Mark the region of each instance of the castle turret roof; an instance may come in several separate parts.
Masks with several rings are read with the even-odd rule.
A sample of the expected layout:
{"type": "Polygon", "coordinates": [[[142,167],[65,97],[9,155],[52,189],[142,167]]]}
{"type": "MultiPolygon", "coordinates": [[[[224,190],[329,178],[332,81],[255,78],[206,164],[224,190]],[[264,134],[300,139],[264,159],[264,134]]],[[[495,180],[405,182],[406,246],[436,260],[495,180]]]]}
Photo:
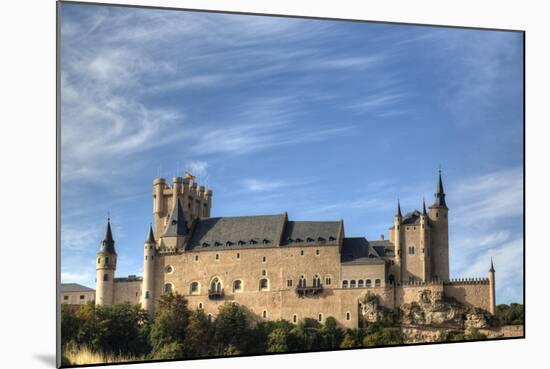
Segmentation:
{"type": "Polygon", "coordinates": [[[495,272],[493,264],[493,260],[491,257],[491,264],[489,272],[495,273],[493,272],[495,272]]]}
{"type": "Polygon", "coordinates": [[[183,208],[179,199],[175,203],[169,218],[168,223],[162,237],[171,237],[184,236],[188,234],[189,230],[185,218],[183,208]]]}
{"type": "Polygon", "coordinates": [[[439,170],[439,176],[436,193],[434,194],[435,198],[434,204],[430,207],[435,208],[443,208],[447,209],[447,207],[445,199],[445,195],[443,187],[441,172],[441,170],[439,170]]]}
{"type": "Polygon", "coordinates": [[[153,231],[152,226],[151,224],[145,241],[145,243],[152,244],[156,243],[155,242],[154,234],[153,231]]]}
{"type": "Polygon", "coordinates": [[[423,197],[423,209],[422,214],[425,215],[427,214],[425,200],[423,197]]]}
{"type": "Polygon", "coordinates": [[[397,206],[396,213],[395,217],[397,217],[401,218],[402,216],[401,207],[400,209],[400,204],[399,199],[397,202],[397,206]]]}
{"type": "Polygon", "coordinates": [[[100,252],[102,252],[116,254],[115,248],[114,246],[115,242],[113,238],[112,233],[110,221],[110,217],[108,219],[105,232],[104,237],[100,244],[100,252]]]}

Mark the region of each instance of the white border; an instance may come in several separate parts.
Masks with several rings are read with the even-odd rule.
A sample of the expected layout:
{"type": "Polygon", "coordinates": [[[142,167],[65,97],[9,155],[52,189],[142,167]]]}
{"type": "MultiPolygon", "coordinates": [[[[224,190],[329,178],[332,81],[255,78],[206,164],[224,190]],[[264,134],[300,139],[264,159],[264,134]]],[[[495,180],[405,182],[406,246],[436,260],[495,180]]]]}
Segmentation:
{"type": "MultiPolygon", "coordinates": [[[[327,17],[520,29],[526,30],[527,70],[527,230],[527,338],[523,340],[391,348],[309,354],[286,355],[150,364],[143,364],[138,367],[181,368],[228,368],[232,367],[253,368],[311,367],[320,368],[371,366],[418,368],[446,367],[451,368],[477,367],[514,368],[525,366],[529,362],[544,362],[548,304],[545,261],[550,260],[549,247],[543,222],[547,222],[549,178],[546,174],[548,170],[548,96],[550,55],[549,36],[544,2],[447,0],[443,1],[379,1],[370,3],[354,0],[324,1],[273,0],[191,1],[159,1],[117,1],[121,3],[327,17]]],[[[1,318],[2,367],[54,367],[55,339],[55,105],[55,5],[53,0],[19,0],[2,3],[0,30],[2,50],[1,64],[2,114],[0,145],[3,175],[1,182],[2,265],[0,269],[2,284],[1,318]]],[[[118,368],[138,368],[125,365],[118,368]]]]}

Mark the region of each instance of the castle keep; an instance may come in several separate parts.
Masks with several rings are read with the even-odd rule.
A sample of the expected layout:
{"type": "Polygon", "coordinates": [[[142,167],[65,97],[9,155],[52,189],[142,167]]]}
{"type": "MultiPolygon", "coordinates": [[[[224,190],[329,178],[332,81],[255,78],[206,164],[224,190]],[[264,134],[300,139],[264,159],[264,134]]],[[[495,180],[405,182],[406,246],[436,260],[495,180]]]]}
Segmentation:
{"type": "Polygon", "coordinates": [[[153,219],[144,244],[143,277],[115,278],[117,254],[109,220],[96,260],[96,304],[107,305],[125,302],[140,303],[152,317],[155,311],[156,300],[161,294],[172,291],[185,295],[191,308],[204,309],[207,314],[216,315],[220,305],[227,301],[234,301],[247,307],[263,319],[275,320],[280,318],[295,322],[307,317],[322,321],[331,315],[343,326],[351,328],[362,326],[368,318],[364,315],[363,299],[368,290],[376,295],[383,306],[394,308],[414,300],[420,291],[427,289],[455,299],[467,306],[474,306],[495,314],[495,273],[492,263],[487,279],[449,280],[448,209],[440,172],[433,205],[403,215],[398,201],[388,239],[370,240],[360,237],[345,237],[343,221],[293,221],[285,214],[232,217],[210,217],[213,193],[196,183],[192,177],[174,177],[170,187],[162,177],[153,181],[153,219]]]}

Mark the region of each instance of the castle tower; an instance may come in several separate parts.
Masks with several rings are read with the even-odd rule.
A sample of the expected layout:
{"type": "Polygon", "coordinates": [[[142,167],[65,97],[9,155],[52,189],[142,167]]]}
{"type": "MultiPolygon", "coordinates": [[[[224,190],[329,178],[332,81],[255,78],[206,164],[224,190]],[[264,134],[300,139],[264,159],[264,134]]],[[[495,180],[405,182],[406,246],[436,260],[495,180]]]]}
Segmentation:
{"type": "Polygon", "coordinates": [[[401,228],[402,216],[399,199],[397,205],[396,213],[394,217],[394,238],[393,236],[394,244],[395,266],[394,270],[396,275],[394,276],[396,281],[400,282],[402,278],[402,262],[401,264],[402,257],[402,253],[401,246],[402,242],[401,228]]]}
{"type": "Polygon", "coordinates": [[[189,227],[187,223],[185,214],[183,210],[182,201],[178,198],[174,198],[174,205],[168,219],[168,221],[160,240],[160,245],[163,249],[175,251],[184,248],[186,242],[189,235],[189,227]]]}
{"type": "Polygon", "coordinates": [[[491,265],[488,274],[489,283],[490,287],[490,294],[489,298],[490,304],[490,310],[489,312],[493,315],[495,315],[496,311],[496,296],[495,289],[496,285],[495,276],[495,271],[493,265],[493,261],[491,257],[491,265]]]}
{"type": "Polygon", "coordinates": [[[153,206],[154,228],[155,234],[159,234],[163,231],[164,227],[164,223],[163,219],[167,216],[169,209],[167,205],[167,200],[165,196],[165,192],[169,189],[164,178],[156,178],[153,182],[153,206]]]}
{"type": "Polygon", "coordinates": [[[154,315],[154,294],[155,266],[156,244],[152,226],[151,224],[144,245],[144,258],[143,277],[141,299],[142,308],[147,311],[150,318],[154,315]]]}
{"type": "Polygon", "coordinates": [[[112,234],[110,222],[110,217],[108,220],[104,237],[100,244],[100,249],[97,254],[96,271],[96,305],[112,306],[114,297],[114,279],[116,267],[117,257],[114,245],[115,243],[112,234]]]}
{"type": "Polygon", "coordinates": [[[433,205],[429,207],[429,212],[428,214],[431,227],[430,242],[431,270],[432,278],[445,281],[449,279],[449,252],[448,229],[448,208],[446,204],[441,173],[440,169],[436,193],[433,205]]]}
{"type": "Polygon", "coordinates": [[[426,210],[426,204],[423,198],[423,209],[420,215],[420,240],[421,254],[420,256],[422,260],[422,277],[423,281],[427,281],[431,280],[430,249],[430,243],[429,230],[430,230],[427,211],[426,210]]]}

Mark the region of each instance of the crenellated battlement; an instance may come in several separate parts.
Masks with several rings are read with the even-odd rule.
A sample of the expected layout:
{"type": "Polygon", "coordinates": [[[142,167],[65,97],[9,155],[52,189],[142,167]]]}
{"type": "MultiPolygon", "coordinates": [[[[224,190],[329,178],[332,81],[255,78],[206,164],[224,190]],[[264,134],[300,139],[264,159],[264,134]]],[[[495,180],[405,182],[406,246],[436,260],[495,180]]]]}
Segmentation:
{"type": "Polygon", "coordinates": [[[434,280],[426,281],[417,280],[413,281],[404,281],[397,283],[396,284],[397,287],[406,286],[429,286],[438,285],[442,285],[445,283],[441,280],[435,279],[434,280]]]}
{"type": "Polygon", "coordinates": [[[490,282],[488,278],[458,278],[456,279],[452,279],[443,283],[446,285],[474,285],[489,284],[490,282]]]}

